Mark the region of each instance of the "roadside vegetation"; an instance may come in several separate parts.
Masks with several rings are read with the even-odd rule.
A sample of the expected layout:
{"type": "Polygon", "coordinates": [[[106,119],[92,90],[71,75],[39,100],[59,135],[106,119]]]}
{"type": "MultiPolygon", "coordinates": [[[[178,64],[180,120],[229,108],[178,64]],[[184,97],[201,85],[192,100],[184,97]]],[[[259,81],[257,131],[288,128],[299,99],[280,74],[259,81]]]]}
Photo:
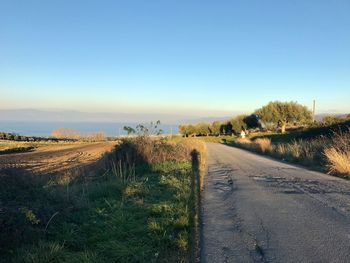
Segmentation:
{"type": "Polygon", "coordinates": [[[324,116],[322,120],[314,121],[312,114],[306,107],[295,102],[280,102],[271,102],[257,110],[250,115],[240,115],[223,122],[204,123],[184,125],[180,125],[179,129],[183,137],[197,137],[208,142],[215,142],[224,143],[253,151],[259,153],[269,155],[276,158],[310,167],[317,170],[339,176],[350,177],[350,114],[339,117],[335,116],[324,116]],[[245,136],[240,136],[243,130],[245,136]]]}
{"type": "Polygon", "coordinates": [[[185,137],[208,136],[213,136],[230,135],[232,136],[240,134],[242,130],[248,133],[248,130],[253,131],[268,131],[273,130],[285,133],[287,128],[294,127],[303,127],[312,123],[312,114],[306,107],[295,102],[282,102],[274,101],[276,102],[271,102],[249,115],[239,115],[229,120],[222,122],[216,121],[212,123],[185,124],[179,126],[180,133],[185,137]]]}
{"type": "Polygon", "coordinates": [[[309,139],[294,139],[288,142],[272,142],[270,138],[264,136],[256,139],[242,138],[237,139],[232,145],[277,158],[290,162],[296,163],[313,168],[314,169],[333,174],[350,178],[350,129],[346,132],[336,132],[331,136],[321,136],[309,139]]]}
{"type": "Polygon", "coordinates": [[[122,140],[113,152],[105,155],[101,160],[83,170],[72,170],[63,174],[49,175],[35,175],[22,171],[0,170],[0,226],[2,230],[0,234],[0,262],[194,262],[198,255],[198,221],[200,188],[202,177],[200,172],[204,164],[205,143],[191,139],[172,140],[165,138],[154,138],[143,133],[134,138],[122,140]]]}

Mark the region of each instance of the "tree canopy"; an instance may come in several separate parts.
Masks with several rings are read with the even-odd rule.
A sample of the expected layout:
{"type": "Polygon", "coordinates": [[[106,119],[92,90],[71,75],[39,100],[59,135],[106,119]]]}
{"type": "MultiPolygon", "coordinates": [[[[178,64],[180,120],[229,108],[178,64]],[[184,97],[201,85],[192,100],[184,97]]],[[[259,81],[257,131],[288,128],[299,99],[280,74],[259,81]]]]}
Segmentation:
{"type": "Polygon", "coordinates": [[[269,103],[261,108],[255,111],[255,113],[263,122],[281,127],[281,132],[284,133],[288,123],[299,124],[309,123],[312,119],[312,113],[307,107],[292,101],[290,102],[285,102],[275,101],[269,103]]]}

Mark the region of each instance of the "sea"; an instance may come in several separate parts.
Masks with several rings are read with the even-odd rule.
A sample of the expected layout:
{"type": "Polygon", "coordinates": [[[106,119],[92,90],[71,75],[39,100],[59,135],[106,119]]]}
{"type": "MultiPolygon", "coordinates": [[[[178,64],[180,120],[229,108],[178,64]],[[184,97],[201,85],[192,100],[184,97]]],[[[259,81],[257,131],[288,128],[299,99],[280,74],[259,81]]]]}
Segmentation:
{"type": "MultiPolygon", "coordinates": [[[[108,137],[112,137],[123,136],[127,134],[123,129],[123,127],[128,126],[135,128],[139,123],[124,123],[102,122],[51,122],[47,121],[43,122],[21,121],[0,121],[0,132],[5,132],[19,134],[17,135],[34,136],[47,137],[51,136],[53,130],[60,128],[64,128],[73,129],[85,133],[104,132],[108,137]]],[[[163,130],[162,134],[166,135],[173,134],[178,134],[178,125],[176,124],[173,125],[169,124],[161,124],[158,128],[163,130]]]]}

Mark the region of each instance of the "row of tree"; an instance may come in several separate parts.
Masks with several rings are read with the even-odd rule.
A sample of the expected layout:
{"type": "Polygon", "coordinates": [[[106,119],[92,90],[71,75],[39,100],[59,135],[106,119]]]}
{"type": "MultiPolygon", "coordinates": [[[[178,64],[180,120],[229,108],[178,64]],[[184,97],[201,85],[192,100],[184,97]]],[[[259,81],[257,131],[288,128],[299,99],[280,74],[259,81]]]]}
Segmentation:
{"type": "MultiPolygon", "coordinates": [[[[250,116],[241,115],[231,120],[222,122],[218,121],[214,121],[213,123],[207,123],[189,124],[179,125],[179,132],[183,135],[187,137],[192,136],[209,136],[209,135],[213,136],[228,135],[239,134],[243,128],[245,131],[248,127],[246,120],[249,119],[256,119],[256,117],[252,115],[250,116]]],[[[254,128],[254,127],[249,125],[249,128],[254,128]]],[[[257,126],[257,120],[255,126],[257,126]]]]}
{"type": "Polygon", "coordinates": [[[258,109],[253,113],[249,115],[240,115],[223,122],[216,121],[210,124],[208,123],[203,123],[183,125],[179,125],[179,132],[184,136],[203,136],[214,135],[212,136],[226,135],[239,134],[242,130],[246,131],[249,129],[266,129],[270,130],[277,129],[284,133],[288,125],[300,125],[310,123],[312,122],[312,113],[307,107],[297,103],[298,102],[284,102],[274,101],[258,109]]]}
{"type": "Polygon", "coordinates": [[[74,139],[63,139],[48,137],[50,138],[45,137],[29,136],[25,136],[14,133],[0,132],[0,140],[19,141],[29,142],[40,141],[56,141],[56,142],[64,140],[68,140],[72,141],[74,139]]]}
{"type": "Polygon", "coordinates": [[[259,128],[260,126],[259,121],[256,115],[252,114],[253,115],[240,115],[235,117],[230,120],[221,122],[219,121],[215,121],[212,123],[203,123],[183,125],[179,125],[179,133],[186,137],[193,136],[211,136],[230,135],[239,134],[242,130],[247,131],[247,129],[259,128]]]}
{"type": "Polygon", "coordinates": [[[21,136],[17,134],[11,133],[0,132],[0,139],[3,140],[8,140],[23,141],[27,141],[28,139],[29,138],[25,136],[21,136]]]}

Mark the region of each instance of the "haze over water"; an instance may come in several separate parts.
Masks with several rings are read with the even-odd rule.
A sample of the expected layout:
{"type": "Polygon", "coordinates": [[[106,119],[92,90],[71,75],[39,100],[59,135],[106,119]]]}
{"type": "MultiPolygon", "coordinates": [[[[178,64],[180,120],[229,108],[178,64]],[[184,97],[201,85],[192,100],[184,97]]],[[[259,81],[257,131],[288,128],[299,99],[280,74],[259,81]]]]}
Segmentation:
{"type": "MultiPolygon", "coordinates": [[[[130,126],[135,128],[138,123],[123,123],[101,122],[35,122],[27,122],[21,121],[23,122],[0,121],[0,131],[15,133],[21,135],[36,136],[49,137],[53,130],[60,128],[68,128],[80,131],[80,132],[85,133],[104,132],[107,136],[111,137],[115,136],[126,135],[126,133],[123,129],[124,126],[130,126]]],[[[177,125],[161,124],[159,128],[163,130],[163,134],[178,134],[178,129],[177,125]]]]}

